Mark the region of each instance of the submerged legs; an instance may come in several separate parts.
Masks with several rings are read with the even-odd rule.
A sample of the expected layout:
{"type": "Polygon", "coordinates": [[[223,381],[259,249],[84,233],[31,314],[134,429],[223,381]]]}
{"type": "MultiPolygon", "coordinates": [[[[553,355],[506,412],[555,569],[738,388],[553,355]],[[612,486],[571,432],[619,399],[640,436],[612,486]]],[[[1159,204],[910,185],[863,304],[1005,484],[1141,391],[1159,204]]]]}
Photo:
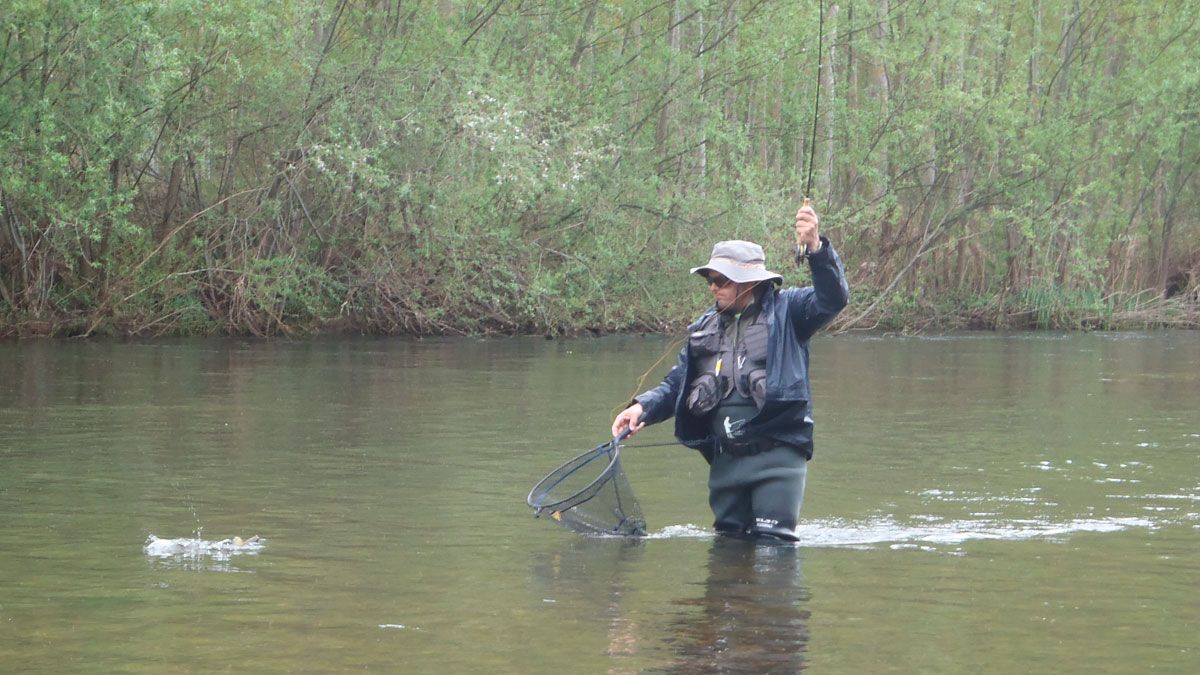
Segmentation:
{"type": "Polygon", "coordinates": [[[762,536],[788,541],[797,541],[796,528],[805,490],[807,462],[803,456],[791,448],[785,446],[748,456],[717,455],[710,469],[709,486],[710,492],[709,501],[715,517],[714,526],[718,533],[737,536],[762,536]]]}

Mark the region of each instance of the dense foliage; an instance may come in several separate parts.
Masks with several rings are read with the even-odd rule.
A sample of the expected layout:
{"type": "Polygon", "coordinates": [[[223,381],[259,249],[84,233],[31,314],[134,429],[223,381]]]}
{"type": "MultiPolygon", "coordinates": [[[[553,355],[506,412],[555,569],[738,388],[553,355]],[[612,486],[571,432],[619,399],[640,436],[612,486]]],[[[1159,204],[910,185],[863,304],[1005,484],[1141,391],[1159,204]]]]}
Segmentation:
{"type": "Polygon", "coordinates": [[[1184,0],[1155,2],[876,0],[833,2],[778,0],[502,0],[414,2],[395,0],[8,0],[0,10],[0,323],[7,334],[299,333],[335,329],[395,333],[563,332],[660,329],[685,321],[707,300],[701,285],[684,273],[721,237],[763,242],[773,267],[788,269],[792,217],[812,171],[814,204],[849,268],[855,296],[841,327],[1196,325],[1196,287],[1200,279],[1200,67],[1200,3],[1184,0]]]}

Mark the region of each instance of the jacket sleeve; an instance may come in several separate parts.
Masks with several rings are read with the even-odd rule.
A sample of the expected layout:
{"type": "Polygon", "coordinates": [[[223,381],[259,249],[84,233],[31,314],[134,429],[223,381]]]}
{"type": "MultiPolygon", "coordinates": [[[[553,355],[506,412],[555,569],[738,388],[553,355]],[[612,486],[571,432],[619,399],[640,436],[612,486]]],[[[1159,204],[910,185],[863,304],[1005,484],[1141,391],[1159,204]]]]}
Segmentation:
{"type": "Polygon", "coordinates": [[[673,416],[675,403],[685,383],[687,366],[685,361],[687,346],[686,341],[678,356],[677,361],[659,385],[635,397],[634,401],[641,404],[644,410],[642,420],[647,424],[655,424],[673,416]]]}
{"type": "Polygon", "coordinates": [[[821,237],[822,246],[816,253],[806,256],[809,262],[814,285],[788,294],[789,315],[800,340],[807,340],[834,318],[849,303],[849,288],[842,261],[826,237],[821,237]]]}

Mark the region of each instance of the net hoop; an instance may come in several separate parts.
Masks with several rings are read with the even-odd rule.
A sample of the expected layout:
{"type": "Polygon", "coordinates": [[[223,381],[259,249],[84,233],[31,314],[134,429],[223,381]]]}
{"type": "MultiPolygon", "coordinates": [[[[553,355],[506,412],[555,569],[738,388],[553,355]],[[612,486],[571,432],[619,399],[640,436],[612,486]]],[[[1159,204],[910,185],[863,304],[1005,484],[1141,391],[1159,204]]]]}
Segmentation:
{"type": "Polygon", "coordinates": [[[620,442],[629,432],[625,432],[612,440],[601,444],[567,461],[534,485],[527,497],[527,504],[539,514],[546,509],[555,512],[562,512],[586,502],[596,495],[611,477],[613,472],[618,467],[620,442]],[[573,473],[596,459],[603,454],[608,454],[609,461],[606,467],[588,485],[569,496],[554,502],[547,503],[543,501],[555,487],[573,473]]]}

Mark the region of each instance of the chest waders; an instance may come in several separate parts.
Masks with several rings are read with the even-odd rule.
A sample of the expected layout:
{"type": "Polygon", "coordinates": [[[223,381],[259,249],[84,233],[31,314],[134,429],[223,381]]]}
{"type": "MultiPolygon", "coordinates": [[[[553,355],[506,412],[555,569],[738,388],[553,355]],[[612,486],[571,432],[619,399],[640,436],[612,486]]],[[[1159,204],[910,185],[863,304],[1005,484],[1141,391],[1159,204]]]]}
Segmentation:
{"type": "Polygon", "coordinates": [[[709,482],[709,502],[715,517],[714,526],[719,533],[739,536],[763,535],[791,541],[797,540],[796,530],[805,487],[807,462],[804,454],[797,449],[763,437],[754,437],[744,432],[746,425],[760,411],[765,399],[765,390],[768,325],[755,304],[749,311],[731,316],[713,314],[689,336],[689,349],[697,367],[688,392],[687,403],[690,414],[707,419],[718,448],[710,468],[709,482]]]}

